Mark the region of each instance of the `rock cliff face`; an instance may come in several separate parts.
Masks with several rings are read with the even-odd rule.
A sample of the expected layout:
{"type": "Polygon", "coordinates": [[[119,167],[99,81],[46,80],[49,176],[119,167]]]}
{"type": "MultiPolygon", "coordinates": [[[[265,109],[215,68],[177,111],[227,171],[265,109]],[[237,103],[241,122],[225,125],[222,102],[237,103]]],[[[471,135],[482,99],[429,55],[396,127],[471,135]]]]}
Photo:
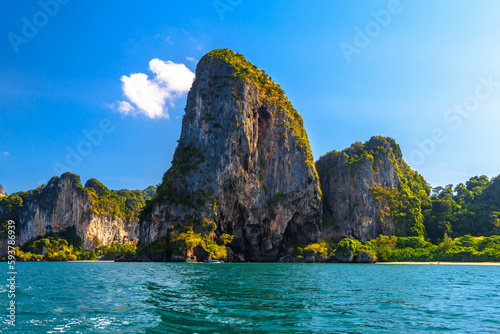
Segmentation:
{"type": "Polygon", "coordinates": [[[170,169],[166,172],[153,204],[147,212],[141,228],[141,241],[152,242],[166,237],[168,229],[181,225],[191,225],[205,218],[217,224],[217,234],[227,233],[235,236],[230,246],[235,254],[244,254],[248,261],[276,261],[284,241],[305,244],[316,241],[320,235],[321,201],[319,182],[302,119],[285,96],[283,90],[266,75],[240,55],[228,50],[214,50],[203,57],[197,66],[196,79],[189,93],[179,141],[170,169]]]}
{"type": "MultiPolygon", "coordinates": [[[[68,227],[75,226],[77,234],[82,238],[82,247],[86,250],[90,250],[93,246],[93,242],[96,237],[104,245],[114,241],[121,243],[138,240],[139,228],[137,215],[130,214],[127,216],[117,211],[117,206],[111,201],[99,196],[91,186],[83,187],[77,175],[66,173],[59,177],[52,178],[47,185],[25,193],[12,194],[11,196],[3,198],[0,202],[0,222],[4,223],[8,219],[13,219],[16,223],[17,236],[16,245],[22,245],[27,241],[38,236],[42,236],[49,232],[62,232],[68,227]]],[[[128,203],[137,207],[137,213],[143,206],[136,203],[128,203]]]]}
{"type": "Polygon", "coordinates": [[[418,235],[418,228],[423,229],[419,195],[424,198],[426,184],[422,177],[411,170],[402,159],[401,150],[392,138],[373,137],[364,144],[359,142],[354,144],[349,148],[341,152],[333,151],[320,158],[316,165],[319,174],[323,192],[323,237],[339,239],[346,237],[359,240],[363,242],[376,238],[379,234],[388,235],[395,235],[399,230],[411,235],[418,235]],[[410,212],[403,218],[394,216],[394,212],[410,212]]]}
{"type": "Polygon", "coordinates": [[[7,195],[4,190],[3,186],[0,184],[0,197],[4,197],[7,196],[7,195]]]}

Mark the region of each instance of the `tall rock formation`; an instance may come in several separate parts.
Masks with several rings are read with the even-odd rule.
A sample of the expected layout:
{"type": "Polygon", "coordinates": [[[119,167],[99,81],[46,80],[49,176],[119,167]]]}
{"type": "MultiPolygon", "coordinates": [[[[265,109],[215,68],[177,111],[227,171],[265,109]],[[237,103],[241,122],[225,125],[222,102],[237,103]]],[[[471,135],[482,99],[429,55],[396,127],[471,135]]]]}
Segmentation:
{"type": "Polygon", "coordinates": [[[0,183],[0,198],[3,197],[7,196],[7,195],[2,185],[0,183]]]}
{"type": "Polygon", "coordinates": [[[0,223],[4,224],[8,218],[16,221],[16,245],[22,245],[27,241],[38,236],[42,236],[49,232],[62,232],[68,227],[75,226],[77,234],[82,238],[82,247],[86,250],[90,250],[94,245],[96,238],[104,245],[114,241],[121,243],[138,240],[139,233],[138,214],[144,203],[143,192],[126,190],[116,191],[111,191],[96,180],[92,179],[87,182],[86,187],[82,186],[79,176],[67,172],[60,177],[54,177],[45,185],[27,192],[13,194],[0,200],[0,223]]]}
{"type": "Polygon", "coordinates": [[[400,148],[392,138],[374,137],[363,144],[359,142],[340,152],[333,151],[320,158],[316,164],[323,192],[323,237],[339,239],[346,237],[357,239],[363,242],[376,238],[379,234],[388,235],[423,235],[424,231],[421,208],[422,202],[428,201],[429,188],[423,178],[408,167],[402,158],[402,154],[400,148]]]}
{"type": "Polygon", "coordinates": [[[201,59],[196,70],[196,79],[188,95],[182,126],[182,131],[171,167],[165,174],[156,198],[145,215],[141,230],[141,241],[150,242],[167,237],[167,230],[180,225],[192,225],[204,219],[214,222],[217,227],[216,234],[226,233],[235,236],[230,246],[236,254],[243,253],[248,261],[277,261],[280,249],[285,241],[304,244],[316,241],[320,234],[321,198],[319,183],[302,118],[284,95],[283,90],[262,71],[258,69],[241,55],[225,49],[211,51],[201,59]]]}

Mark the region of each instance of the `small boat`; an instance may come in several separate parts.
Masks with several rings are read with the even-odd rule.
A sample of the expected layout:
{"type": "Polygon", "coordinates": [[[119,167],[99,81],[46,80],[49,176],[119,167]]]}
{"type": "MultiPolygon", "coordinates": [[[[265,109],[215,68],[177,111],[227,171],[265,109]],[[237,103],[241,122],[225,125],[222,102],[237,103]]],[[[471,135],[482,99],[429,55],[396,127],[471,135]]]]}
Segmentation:
{"type": "Polygon", "coordinates": [[[209,262],[211,263],[221,263],[219,260],[215,259],[214,259],[209,262]]]}

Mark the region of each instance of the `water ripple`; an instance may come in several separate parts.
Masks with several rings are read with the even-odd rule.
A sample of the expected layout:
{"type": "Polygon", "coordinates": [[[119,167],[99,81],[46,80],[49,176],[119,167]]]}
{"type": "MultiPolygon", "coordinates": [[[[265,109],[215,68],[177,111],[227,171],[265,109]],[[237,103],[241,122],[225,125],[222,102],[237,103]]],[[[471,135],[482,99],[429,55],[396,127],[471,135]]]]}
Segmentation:
{"type": "MultiPolygon", "coordinates": [[[[500,327],[500,267],[484,266],[370,265],[316,264],[215,264],[131,263],[19,263],[16,303],[17,307],[17,333],[259,333],[449,333],[496,333],[500,327]]],[[[6,288],[1,288],[0,295],[1,305],[8,302],[6,288]]],[[[13,333],[3,326],[0,333],[13,333]]],[[[0,319],[4,322],[6,313],[2,313],[0,319]]]]}

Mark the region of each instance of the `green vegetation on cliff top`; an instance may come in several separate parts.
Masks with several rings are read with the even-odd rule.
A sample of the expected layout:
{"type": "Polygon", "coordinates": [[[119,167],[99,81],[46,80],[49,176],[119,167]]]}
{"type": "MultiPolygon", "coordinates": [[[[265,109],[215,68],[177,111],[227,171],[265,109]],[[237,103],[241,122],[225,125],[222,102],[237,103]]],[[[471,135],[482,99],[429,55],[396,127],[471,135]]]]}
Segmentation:
{"type": "Polygon", "coordinates": [[[94,179],[89,179],[83,188],[79,175],[71,173],[65,173],[59,177],[53,177],[48,183],[30,191],[16,193],[0,198],[0,213],[4,210],[4,214],[0,218],[0,236],[5,236],[8,219],[19,221],[22,213],[25,208],[26,203],[32,200],[37,200],[40,207],[52,207],[54,202],[48,202],[48,199],[53,199],[56,195],[58,184],[63,180],[69,180],[76,189],[89,196],[92,203],[91,210],[95,215],[104,216],[119,217],[127,221],[138,219],[138,217],[146,201],[150,199],[155,193],[155,187],[151,186],[144,190],[110,190],[100,182],[94,179]]]}
{"type": "Polygon", "coordinates": [[[309,166],[314,167],[313,157],[309,142],[308,137],[303,124],[303,118],[293,106],[286,96],[282,88],[269,77],[265,71],[259,69],[242,55],[231,50],[227,49],[216,49],[203,56],[198,65],[202,66],[210,61],[217,60],[223,61],[231,66],[233,70],[233,77],[247,83],[251,83],[255,84],[259,91],[261,96],[269,103],[274,103],[286,113],[288,119],[283,120],[285,126],[287,126],[292,132],[297,141],[297,143],[304,151],[309,166]]]}
{"type": "MultiPolygon", "coordinates": [[[[378,213],[381,219],[389,215],[396,226],[398,236],[425,236],[424,219],[422,210],[430,204],[430,189],[423,177],[411,169],[402,158],[402,154],[399,146],[393,138],[377,136],[364,143],[357,142],[350,147],[342,151],[332,151],[321,157],[316,164],[322,183],[328,184],[330,180],[325,177],[332,174],[338,169],[339,164],[343,162],[341,172],[354,177],[360,172],[361,166],[369,162],[374,174],[378,173],[375,166],[379,165],[385,169],[389,166],[381,166],[385,156],[394,167],[400,184],[396,188],[391,188],[383,185],[370,188],[374,200],[382,204],[383,209],[378,213]]],[[[324,217],[330,223],[335,224],[332,213],[324,206],[324,217]]],[[[328,195],[325,195],[324,203],[328,203],[328,195]]]]}
{"type": "Polygon", "coordinates": [[[127,221],[136,220],[145,204],[146,200],[151,199],[151,195],[154,195],[154,187],[150,187],[142,191],[140,190],[111,190],[104,186],[102,183],[95,179],[90,179],[85,183],[84,191],[88,193],[92,199],[93,205],[91,209],[94,214],[101,216],[110,216],[115,218],[119,217],[127,221]]]}
{"type": "Polygon", "coordinates": [[[387,156],[394,165],[402,161],[402,155],[400,147],[393,138],[379,136],[375,136],[364,143],[356,142],[349,147],[341,151],[334,150],[327,153],[320,158],[316,163],[318,171],[321,170],[324,175],[326,171],[333,172],[337,167],[338,163],[342,161],[341,156],[344,163],[343,167],[344,171],[349,172],[352,177],[357,174],[361,165],[365,163],[368,159],[374,169],[377,161],[383,156],[387,156]]]}
{"type": "MultiPolygon", "coordinates": [[[[500,235],[500,176],[490,179],[485,175],[473,177],[464,184],[452,185],[431,189],[423,177],[409,167],[402,159],[401,150],[392,138],[375,137],[363,144],[357,143],[342,151],[333,151],[320,158],[316,165],[320,176],[330,175],[334,172],[342,159],[346,162],[341,172],[352,176],[357,174],[361,165],[370,160],[375,173],[375,163],[383,155],[387,156],[396,170],[399,186],[392,189],[386,186],[377,186],[370,188],[371,194],[376,201],[386,206],[383,212],[379,212],[379,217],[390,216],[398,229],[397,235],[423,237],[432,242],[438,244],[442,242],[446,235],[452,238],[457,238],[467,235],[477,236],[475,237],[500,235]],[[381,146],[385,143],[389,144],[389,148],[381,146]]],[[[324,217],[329,225],[336,225],[331,212],[324,210],[324,217]]],[[[324,202],[329,201],[326,194],[324,202]]],[[[321,179],[325,184],[329,181],[321,179]]]]}
{"type": "MultiPolygon", "coordinates": [[[[317,174],[308,138],[303,124],[303,120],[299,113],[295,110],[280,86],[273,81],[267,74],[245,59],[245,57],[228,49],[216,49],[203,56],[199,63],[198,68],[214,60],[220,60],[230,65],[233,70],[233,78],[235,82],[255,84],[262,96],[269,102],[276,103],[286,114],[287,120],[283,120],[285,125],[292,131],[299,147],[305,151],[306,162],[313,170],[313,174],[317,179],[317,174]]],[[[164,175],[161,183],[158,187],[157,195],[152,200],[147,202],[145,208],[141,214],[141,221],[148,218],[154,203],[163,201],[167,201],[190,208],[199,208],[205,205],[210,197],[204,190],[198,190],[194,193],[189,192],[186,178],[190,172],[207,159],[200,149],[189,143],[182,143],[176,148],[171,166],[164,175]]],[[[196,86],[199,78],[192,86],[196,86]]],[[[216,91],[211,91],[213,95],[216,91]]]]}

